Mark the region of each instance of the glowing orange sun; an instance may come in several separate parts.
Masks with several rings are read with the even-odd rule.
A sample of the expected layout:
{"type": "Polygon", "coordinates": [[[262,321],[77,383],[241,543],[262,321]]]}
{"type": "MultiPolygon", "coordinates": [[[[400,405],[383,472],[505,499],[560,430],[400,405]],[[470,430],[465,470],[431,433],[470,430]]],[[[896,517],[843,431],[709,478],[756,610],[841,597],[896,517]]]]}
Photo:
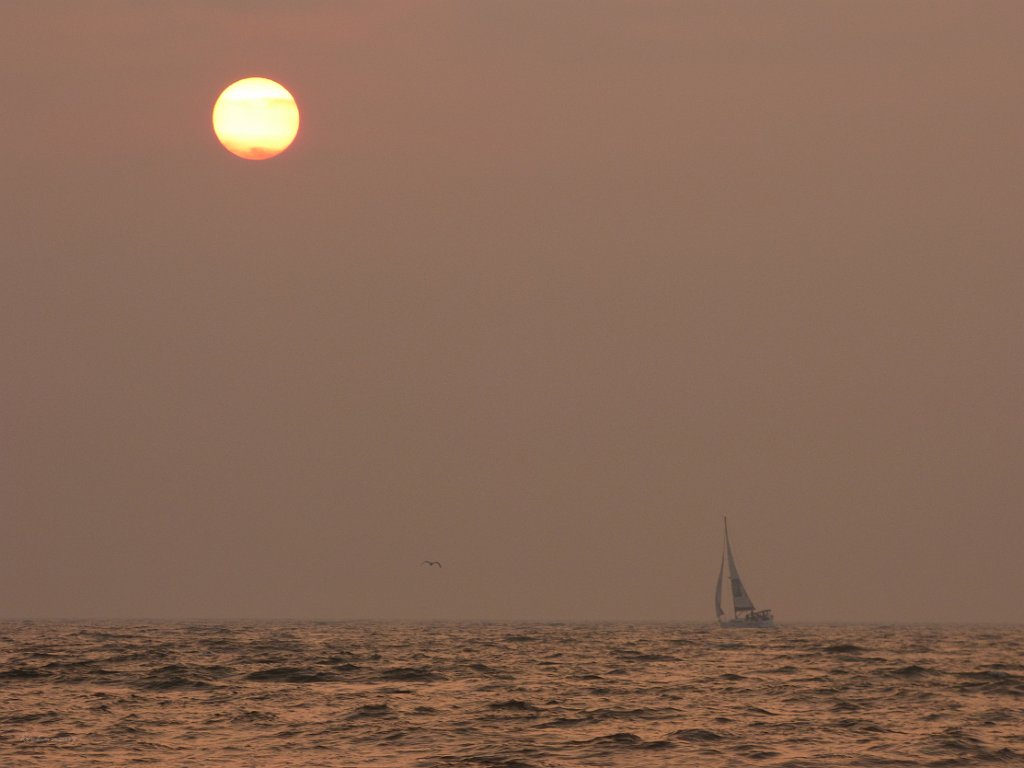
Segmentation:
{"type": "Polygon", "coordinates": [[[278,155],[291,145],[299,129],[299,112],[294,99],[287,89],[275,81],[260,77],[249,77],[231,84],[219,96],[214,106],[212,117],[214,131],[218,139],[227,150],[240,157],[251,160],[264,160],[278,155]]]}

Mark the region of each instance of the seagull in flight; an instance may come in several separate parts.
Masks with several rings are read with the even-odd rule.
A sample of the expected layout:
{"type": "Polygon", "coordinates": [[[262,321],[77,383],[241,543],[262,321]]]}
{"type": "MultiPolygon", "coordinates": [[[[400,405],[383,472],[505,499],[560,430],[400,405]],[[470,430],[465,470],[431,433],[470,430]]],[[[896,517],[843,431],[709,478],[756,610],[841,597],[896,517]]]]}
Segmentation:
{"type": "Polygon", "coordinates": [[[420,565],[436,566],[439,568],[443,567],[440,561],[424,560],[420,565]]]}

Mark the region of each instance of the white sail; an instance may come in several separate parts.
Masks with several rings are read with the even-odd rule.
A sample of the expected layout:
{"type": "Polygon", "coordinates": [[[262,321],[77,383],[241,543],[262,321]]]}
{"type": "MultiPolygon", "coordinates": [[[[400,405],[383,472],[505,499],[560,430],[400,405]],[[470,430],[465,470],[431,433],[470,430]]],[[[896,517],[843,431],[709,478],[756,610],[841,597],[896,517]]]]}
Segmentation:
{"type": "Polygon", "coordinates": [[[725,536],[726,548],[733,601],[734,611],[741,611],[754,610],[754,606],[741,580],[735,564],[729,541],[727,523],[726,521],[725,526],[725,536]]]}
{"type": "Polygon", "coordinates": [[[716,585],[715,599],[716,617],[720,619],[724,614],[721,603],[722,593],[723,574],[725,565],[725,554],[723,550],[721,563],[716,585]]]}

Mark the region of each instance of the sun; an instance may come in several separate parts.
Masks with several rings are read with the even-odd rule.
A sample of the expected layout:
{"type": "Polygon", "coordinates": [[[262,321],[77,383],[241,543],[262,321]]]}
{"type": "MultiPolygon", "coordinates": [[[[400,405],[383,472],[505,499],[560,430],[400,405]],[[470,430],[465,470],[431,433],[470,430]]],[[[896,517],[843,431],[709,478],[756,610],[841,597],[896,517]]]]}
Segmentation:
{"type": "Polygon", "coordinates": [[[214,105],[212,117],[214,131],[218,139],[227,150],[240,157],[250,160],[264,160],[278,155],[291,145],[299,129],[299,110],[290,92],[277,82],[263,77],[250,77],[236,81],[223,90],[214,105]]]}

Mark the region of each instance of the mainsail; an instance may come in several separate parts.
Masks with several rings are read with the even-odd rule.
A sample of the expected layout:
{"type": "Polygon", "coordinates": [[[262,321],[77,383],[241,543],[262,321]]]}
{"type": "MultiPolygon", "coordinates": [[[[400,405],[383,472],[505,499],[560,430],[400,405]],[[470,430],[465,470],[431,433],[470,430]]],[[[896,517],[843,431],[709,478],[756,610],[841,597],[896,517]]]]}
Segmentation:
{"type": "MultiPolygon", "coordinates": [[[[735,564],[729,541],[727,520],[725,526],[725,541],[734,611],[741,611],[754,610],[754,606],[741,580],[735,564]]],[[[721,580],[721,572],[720,570],[718,590],[716,594],[720,596],[721,580]]],[[[720,597],[715,602],[720,612],[720,597]]]]}
{"type": "Polygon", "coordinates": [[[723,551],[719,574],[717,579],[715,597],[716,616],[720,619],[724,614],[721,603],[722,591],[723,574],[725,563],[725,553],[723,551]]]}

